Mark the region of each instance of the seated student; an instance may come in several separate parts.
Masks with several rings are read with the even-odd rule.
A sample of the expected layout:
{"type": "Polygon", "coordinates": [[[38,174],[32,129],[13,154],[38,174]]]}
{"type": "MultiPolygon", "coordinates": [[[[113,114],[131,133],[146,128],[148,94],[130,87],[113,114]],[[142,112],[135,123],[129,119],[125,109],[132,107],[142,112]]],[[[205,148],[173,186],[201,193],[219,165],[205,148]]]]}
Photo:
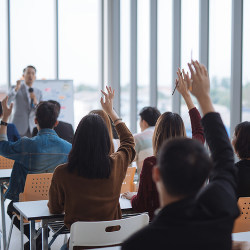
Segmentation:
{"type": "MultiPolygon", "coordinates": [[[[153,178],[155,182],[159,193],[160,205],[160,209],[156,216],[151,224],[135,234],[123,243],[122,250],[131,249],[179,249],[228,250],[232,248],[232,241],[231,234],[235,218],[239,215],[239,210],[237,206],[236,191],[236,173],[234,165],[234,157],[232,148],[226,131],[220,116],[214,110],[209,93],[210,86],[208,74],[205,67],[197,62],[192,61],[192,65],[189,64],[192,80],[192,92],[197,99],[202,110],[204,116],[202,120],[206,140],[211,151],[211,159],[202,144],[194,140],[184,138],[180,138],[168,141],[163,145],[157,158],[157,165],[153,170],[153,178]],[[211,171],[210,183],[206,186],[205,183],[211,171]]],[[[187,75],[189,83],[191,80],[187,75]]]]}
{"type": "MultiPolygon", "coordinates": [[[[58,125],[55,127],[54,128],[55,131],[59,137],[69,142],[70,143],[72,143],[73,138],[74,134],[73,126],[69,123],[61,121],[58,121],[58,125]]],[[[50,100],[47,102],[49,102],[55,105],[55,106],[58,111],[58,116],[59,116],[61,108],[61,107],[60,103],[54,100],[50,100]]],[[[38,132],[38,130],[36,126],[33,130],[32,135],[32,137],[36,136],[38,132]]]]}
{"type": "MultiPolygon", "coordinates": [[[[155,183],[153,182],[152,175],[152,170],[156,162],[156,157],[158,153],[160,148],[164,141],[177,137],[186,137],[186,132],[184,124],[182,118],[178,114],[170,112],[166,112],[160,116],[157,122],[153,138],[153,142],[154,156],[149,157],[145,159],[143,165],[139,185],[138,193],[134,192],[127,192],[123,194],[123,198],[131,199],[131,204],[134,211],[139,212],[148,212],[151,220],[153,219],[155,210],[159,207],[159,201],[158,194],[155,183]]],[[[179,68],[178,75],[178,82],[177,89],[183,97],[186,103],[188,108],[191,121],[192,129],[192,138],[204,143],[204,134],[203,129],[201,123],[201,118],[199,112],[194,105],[188,90],[187,83],[183,78],[179,68]]]]}
{"type": "Polygon", "coordinates": [[[136,155],[137,171],[139,177],[141,172],[141,171],[144,159],[148,157],[153,155],[152,140],[153,135],[156,123],[161,114],[159,110],[157,108],[153,107],[145,107],[139,112],[140,118],[140,125],[141,133],[134,134],[136,155]]]}
{"type": "MultiPolygon", "coordinates": [[[[19,199],[19,194],[23,192],[27,174],[38,173],[52,173],[57,165],[67,162],[68,154],[71,149],[71,144],[64,140],[58,137],[53,129],[57,124],[58,111],[52,103],[48,102],[41,102],[37,107],[35,115],[35,122],[37,125],[39,131],[37,136],[32,138],[23,137],[16,142],[11,142],[7,141],[6,130],[6,125],[12,110],[13,104],[11,104],[10,108],[7,106],[8,96],[2,101],[3,113],[2,122],[0,128],[0,155],[15,161],[11,175],[9,187],[5,194],[5,198],[10,199],[11,201],[7,210],[8,215],[12,218],[14,212],[18,213],[13,206],[13,202],[17,202],[19,199]]],[[[29,239],[29,225],[24,225],[24,232],[29,239]]],[[[20,228],[20,222],[16,217],[13,222],[16,227],[20,228]]],[[[29,243],[25,244],[27,248],[29,243]]]]}
{"type": "Polygon", "coordinates": [[[60,213],[65,212],[64,223],[69,229],[73,223],[77,221],[99,221],[121,219],[121,211],[119,201],[121,187],[127,171],[128,165],[134,160],[135,154],[134,145],[135,147],[133,136],[124,123],[118,117],[116,113],[113,109],[113,101],[114,93],[111,88],[107,88],[108,94],[102,91],[105,96],[105,102],[101,97],[101,104],[103,109],[112,120],[116,127],[120,140],[120,146],[116,153],[110,154],[110,136],[106,124],[100,116],[95,114],[90,114],[82,118],[77,128],[74,138],[71,151],[69,155],[69,163],[57,167],[53,175],[51,186],[49,192],[49,201],[48,206],[51,213],[60,213]]]}
{"type": "Polygon", "coordinates": [[[238,197],[250,197],[250,122],[246,121],[241,123],[236,126],[232,143],[235,153],[236,153],[240,160],[235,164],[238,170],[238,197]]]}
{"type": "Polygon", "coordinates": [[[93,110],[88,114],[96,114],[102,117],[108,129],[109,134],[110,138],[110,154],[114,153],[115,152],[114,149],[113,137],[112,126],[110,119],[106,112],[102,110],[93,110]]]}
{"type": "MultiPolygon", "coordinates": [[[[16,126],[12,123],[8,123],[7,128],[7,135],[8,141],[10,141],[14,142],[18,140],[19,138],[20,140],[20,136],[18,131],[17,130],[16,126]]],[[[1,101],[0,103],[0,118],[2,118],[3,114],[2,105],[1,101]]]]}

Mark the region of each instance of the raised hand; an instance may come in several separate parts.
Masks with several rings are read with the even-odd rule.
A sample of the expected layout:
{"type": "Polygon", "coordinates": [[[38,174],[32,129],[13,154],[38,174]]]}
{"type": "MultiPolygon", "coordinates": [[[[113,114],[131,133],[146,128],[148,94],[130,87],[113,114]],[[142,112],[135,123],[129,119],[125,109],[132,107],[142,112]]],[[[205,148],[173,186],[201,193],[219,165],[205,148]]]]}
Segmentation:
{"type": "Polygon", "coordinates": [[[8,108],[7,102],[8,104],[8,96],[6,96],[2,101],[2,102],[3,118],[1,119],[5,122],[7,122],[10,115],[11,115],[13,107],[13,103],[12,102],[8,108]]]}
{"type": "Polygon", "coordinates": [[[192,84],[192,88],[191,92],[197,99],[199,103],[202,110],[203,114],[204,115],[210,112],[215,112],[210,96],[210,82],[207,70],[205,66],[201,64],[197,61],[192,61],[190,65],[190,63],[187,63],[191,73],[191,80],[188,74],[185,74],[186,79],[189,84],[192,84]]]}
{"type": "Polygon", "coordinates": [[[184,97],[190,95],[189,92],[188,88],[188,84],[185,78],[184,79],[185,75],[184,69],[183,68],[182,73],[179,67],[177,73],[178,78],[177,83],[177,89],[180,94],[184,97]]]}
{"type": "Polygon", "coordinates": [[[113,101],[115,93],[115,91],[110,87],[106,87],[107,93],[101,90],[101,91],[105,98],[105,102],[102,96],[100,101],[103,109],[109,116],[112,120],[115,125],[116,125],[120,123],[122,119],[120,119],[116,113],[113,108],[113,101]]]}
{"type": "Polygon", "coordinates": [[[113,100],[115,92],[114,91],[111,87],[106,87],[107,93],[101,90],[101,91],[105,98],[105,102],[103,98],[102,96],[101,98],[101,104],[104,111],[109,115],[113,112],[113,100]]]}
{"type": "Polygon", "coordinates": [[[207,70],[205,66],[201,64],[197,61],[192,61],[190,65],[190,63],[187,63],[191,73],[191,79],[186,73],[187,82],[191,84],[191,80],[192,82],[192,89],[191,93],[197,98],[197,100],[201,99],[205,97],[208,97],[210,92],[210,82],[207,70]]]}
{"type": "Polygon", "coordinates": [[[21,80],[17,80],[15,90],[16,92],[20,89],[21,85],[21,80]]]}
{"type": "MultiPolygon", "coordinates": [[[[189,92],[189,88],[190,84],[188,84],[186,75],[184,70],[183,69],[181,73],[181,71],[179,67],[177,73],[178,78],[177,83],[177,89],[180,94],[181,94],[184,99],[189,110],[190,110],[195,107],[194,103],[193,102],[189,92]]],[[[188,81],[191,82],[191,81],[192,80],[188,81]]]]}

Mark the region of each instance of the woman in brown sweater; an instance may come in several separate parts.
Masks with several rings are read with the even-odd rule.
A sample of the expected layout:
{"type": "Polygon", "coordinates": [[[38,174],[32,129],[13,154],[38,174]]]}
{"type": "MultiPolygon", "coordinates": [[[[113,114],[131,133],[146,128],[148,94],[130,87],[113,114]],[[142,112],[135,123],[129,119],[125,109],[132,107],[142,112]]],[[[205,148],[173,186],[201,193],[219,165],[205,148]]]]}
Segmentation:
{"type": "Polygon", "coordinates": [[[106,124],[100,116],[95,114],[91,114],[83,117],[78,126],[74,137],[68,163],[57,167],[54,172],[49,193],[49,201],[48,205],[50,212],[56,214],[65,212],[64,223],[69,229],[74,222],[81,221],[99,221],[121,219],[121,211],[119,203],[120,190],[128,167],[134,159],[135,155],[135,145],[133,136],[127,127],[118,117],[116,113],[113,109],[113,102],[114,92],[111,88],[107,88],[108,93],[102,92],[105,97],[105,101],[101,97],[101,104],[103,109],[110,117],[115,125],[118,134],[120,138],[120,146],[116,153],[109,155],[110,149],[110,138],[106,124]]]}

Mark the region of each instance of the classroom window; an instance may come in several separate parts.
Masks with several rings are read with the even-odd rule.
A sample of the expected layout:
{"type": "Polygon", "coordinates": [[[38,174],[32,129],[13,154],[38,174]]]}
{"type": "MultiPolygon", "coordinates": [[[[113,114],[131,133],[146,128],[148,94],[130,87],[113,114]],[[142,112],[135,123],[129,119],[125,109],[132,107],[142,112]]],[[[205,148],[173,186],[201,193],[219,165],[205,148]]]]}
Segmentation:
{"type": "Polygon", "coordinates": [[[46,78],[47,79],[54,79],[56,76],[56,66],[55,45],[56,47],[55,39],[56,35],[55,28],[55,2],[50,0],[10,0],[10,20],[11,28],[10,26],[11,35],[10,33],[11,41],[10,39],[11,49],[11,74],[12,84],[15,85],[17,80],[21,78],[23,73],[23,69],[28,65],[34,65],[37,69],[37,78],[40,79],[46,78]]]}
{"type": "Polygon", "coordinates": [[[209,28],[209,71],[211,86],[210,90],[211,94],[212,100],[214,104],[216,111],[220,113],[228,133],[229,135],[230,129],[230,103],[231,61],[231,32],[232,10],[232,0],[210,0],[209,5],[210,5],[209,28]]]}
{"type": "MultiPolygon", "coordinates": [[[[199,0],[182,0],[181,13],[181,66],[186,72],[189,71],[187,63],[191,61],[191,57],[194,61],[199,59],[199,0]]],[[[181,115],[183,119],[185,126],[187,134],[190,138],[192,135],[191,124],[187,106],[183,98],[181,96],[181,115]]],[[[193,100],[196,106],[198,102],[192,97],[193,100]]]]}
{"type": "Polygon", "coordinates": [[[75,126],[77,126],[82,117],[86,115],[91,110],[100,108],[100,102],[99,104],[101,86],[100,81],[100,43],[99,45],[100,37],[99,21],[100,15],[100,0],[60,0],[59,3],[59,75],[60,79],[73,79],[75,92],[74,95],[74,104],[75,126]]]}
{"type": "MultiPolygon", "coordinates": [[[[137,91],[138,97],[137,109],[139,113],[142,108],[150,105],[149,94],[150,89],[149,82],[150,50],[150,0],[138,0],[137,15],[137,25],[138,42],[137,47],[138,69],[138,87],[137,91]]],[[[138,114],[137,130],[140,131],[139,124],[140,119],[138,114]]]]}
{"type": "Polygon", "coordinates": [[[161,112],[161,113],[172,110],[172,94],[171,96],[172,88],[172,19],[173,17],[172,12],[172,8],[173,0],[158,0],[158,18],[157,22],[158,26],[158,37],[157,41],[158,45],[158,56],[157,54],[158,63],[158,108],[161,112]]]}
{"type": "Polygon", "coordinates": [[[8,29],[7,10],[7,1],[0,1],[0,35],[1,39],[0,46],[0,93],[2,94],[6,93],[7,89],[8,75],[8,64],[7,66],[8,60],[8,43],[7,45],[8,39],[7,41],[8,33],[8,29]]]}
{"type": "Polygon", "coordinates": [[[250,1],[248,0],[244,0],[243,5],[243,66],[242,87],[242,121],[250,121],[250,73],[249,69],[250,61],[250,46],[249,48],[250,40],[250,18],[249,14],[250,10],[250,1]]]}
{"type": "Polygon", "coordinates": [[[121,0],[120,5],[120,14],[121,12],[120,21],[120,42],[121,40],[120,49],[120,65],[121,69],[120,76],[120,84],[121,84],[120,88],[121,108],[120,106],[121,116],[128,127],[130,127],[130,1],[125,0],[121,0]]]}

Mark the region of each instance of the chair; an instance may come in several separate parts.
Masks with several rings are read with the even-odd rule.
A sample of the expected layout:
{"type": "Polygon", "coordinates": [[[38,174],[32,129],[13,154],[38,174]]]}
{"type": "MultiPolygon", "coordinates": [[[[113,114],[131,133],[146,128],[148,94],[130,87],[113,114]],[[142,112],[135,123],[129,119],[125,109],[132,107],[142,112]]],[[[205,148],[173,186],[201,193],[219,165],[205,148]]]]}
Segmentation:
{"type": "Polygon", "coordinates": [[[122,184],[121,191],[121,193],[127,192],[131,192],[135,191],[134,179],[136,168],[137,167],[129,167],[128,166],[126,175],[122,184]]]}
{"type": "Polygon", "coordinates": [[[2,156],[0,156],[0,169],[11,169],[13,168],[14,160],[9,159],[2,156]]]}
{"type": "MultiPolygon", "coordinates": [[[[43,173],[39,174],[29,174],[27,175],[24,189],[24,192],[19,195],[19,201],[21,202],[26,201],[47,200],[48,200],[48,194],[51,183],[51,178],[52,180],[53,173],[43,173]]],[[[19,215],[15,214],[12,218],[8,239],[7,246],[7,250],[9,247],[13,226],[13,221],[16,216],[20,219],[19,215]]],[[[24,223],[29,223],[28,221],[24,219],[24,223]]]]}
{"type": "Polygon", "coordinates": [[[48,200],[48,194],[51,183],[51,181],[53,174],[51,173],[44,173],[40,174],[29,174],[27,175],[24,189],[24,192],[19,195],[19,200],[20,202],[27,201],[46,200],[48,200]]]}
{"type": "MultiPolygon", "coordinates": [[[[0,169],[12,169],[14,164],[14,160],[9,159],[2,156],[0,156],[0,169]]],[[[3,183],[4,191],[4,194],[8,188],[9,184],[10,183],[7,182],[3,183]]]]}
{"type": "Polygon", "coordinates": [[[250,231],[250,197],[240,197],[238,201],[238,205],[240,209],[240,216],[236,219],[234,224],[233,233],[244,232],[250,231]]]}
{"type": "Polygon", "coordinates": [[[76,222],[72,224],[71,229],[70,241],[69,246],[69,250],[73,250],[74,246],[96,247],[112,246],[119,245],[130,236],[143,227],[149,224],[149,216],[145,213],[142,214],[124,219],[109,221],[87,222],[76,222]],[[114,226],[120,227],[117,231],[111,231],[107,229],[114,226]]]}

